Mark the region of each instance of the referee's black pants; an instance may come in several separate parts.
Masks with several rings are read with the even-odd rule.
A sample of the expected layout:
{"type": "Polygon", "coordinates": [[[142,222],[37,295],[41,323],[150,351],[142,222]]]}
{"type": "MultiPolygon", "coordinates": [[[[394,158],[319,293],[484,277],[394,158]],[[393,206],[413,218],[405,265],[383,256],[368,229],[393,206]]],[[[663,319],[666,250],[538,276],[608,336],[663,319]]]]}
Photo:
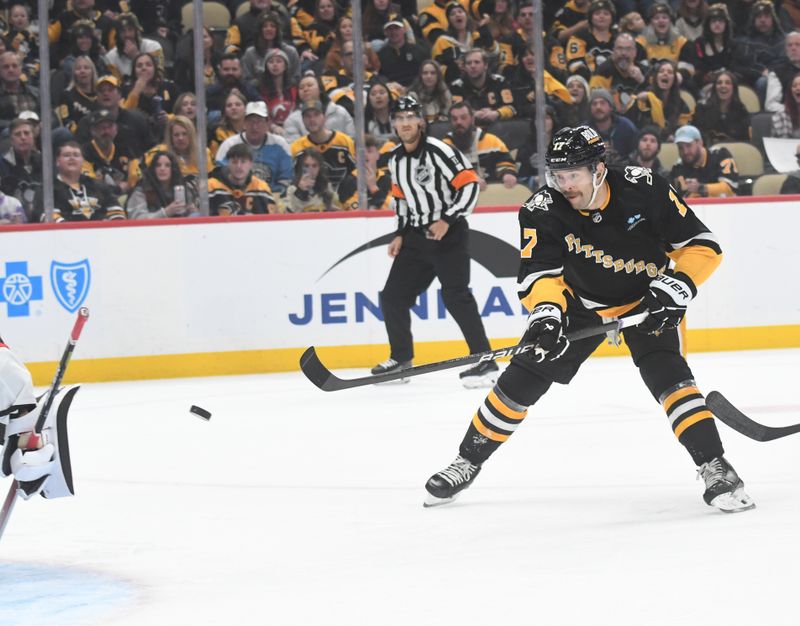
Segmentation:
{"type": "Polygon", "coordinates": [[[466,220],[459,218],[448,230],[441,242],[428,239],[423,231],[412,229],[404,235],[402,248],[395,258],[383,290],[379,296],[391,349],[391,357],[400,362],[411,360],[413,356],[413,344],[410,311],[418,296],[430,286],[434,278],[438,278],[442,286],[442,296],[445,307],[458,324],[472,353],[489,350],[490,346],[478,311],[477,304],[469,288],[470,273],[469,240],[469,229],[466,220]]]}

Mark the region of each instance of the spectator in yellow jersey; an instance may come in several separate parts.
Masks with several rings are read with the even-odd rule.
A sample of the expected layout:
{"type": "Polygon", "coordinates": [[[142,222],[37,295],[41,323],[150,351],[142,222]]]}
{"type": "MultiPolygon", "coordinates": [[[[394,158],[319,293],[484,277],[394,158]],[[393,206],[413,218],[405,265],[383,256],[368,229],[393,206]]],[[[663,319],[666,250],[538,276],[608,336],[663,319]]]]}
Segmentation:
{"type": "Polygon", "coordinates": [[[507,188],[513,188],[517,183],[517,168],[505,143],[497,136],[475,126],[474,114],[471,106],[464,101],[453,105],[450,111],[451,130],[443,140],[463,153],[470,162],[478,176],[480,189],[484,190],[488,183],[500,182],[507,188]]]}
{"type": "Polygon", "coordinates": [[[552,28],[552,33],[562,44],[566,44],[570,37],[587,26],[588,22],[587,16],[590,4],[590,0],[568,0],[562,8],[556,12],[554,22],[552,28]]]}
{"type": "Polygon", "coordinates": [[[324,160],[327,165],[327,177],[336,192],[340,183],[344,178],[355,166],[355,145],[352,138],[340,132],[327,129],[325,125],[326,119],[322,103],[318,101],[308,101],[303,103],[301,108],[304,124],[308,130],[308,134],[294,141],[291,146],[291,153],[296,162],[305,152],[312,149],[322,154],[324,160]]]}
{"type": "Polygon", "coordinates": [[[676,128],[689,123],[694,115],[694,110],[681,97],[676,66],[672,61],[666,59],[655,62],[650,75],[649,88],[639,93],[625,115],[639,128],[653,124],[662,129],[662,140],[671,141],[676,128]]]}
{"type": "Polygon", "coordinates": [[[722,146],[711,150],[706,148],[699,130],[695,126],[687,125],[679,128],[675,135],[675,141],[678,145],[680,160],[671,168],[670,177],[673,185],[686,197],[729,197],[735,195],[738,184],[738,172],[734,159],[728,150],[722,146]]]}
{"type": "Polygon", "coordinates": [[[268,184],[253,174],[253,155],[247,144],[237,144],[229,150],[227,164],[213,171],[208,182],[210,214],[222,216],[264,214],[277,212],[275,200],[268,184]]]}
{"type": "Polygon", "coordinates": [[[245,112],[247,103],[246,97],[237,89],[233,88],[225,100],[221,120],[211,128],[210,133],[209,148],[212,154],[216,154],[221,144],[228,138],[244,131],[245,112]]]}
{"type": "MultiPolygon", "coordinates": [[[[513,96],[514,106],[518,117],[524,117],[531,118],[535,117],[535,107],[536,93],[535,89],[537,61],[534,52],[531,48],[527,48],[524,52],[520,63],[511,77],[510,86],[513,96]]],[[[552,104],[560,109],[572,109],[573,100],[566,86],[557,80],[546,68],[544,74],[544,84],[545,98],[548,104],[552,104]]]]}
{"type": "Polygon", "coordinates": [[[423,35],[431,45],[435,44],[439,37],[445,33],[448,29],[448,21],[446,12],[450,5],[455,3],[461,5],[466,13],[468,6],[468,1],[466,0],[434,0],[434,2],[420,12],[418,23],[423,35]]]}
{"type": "Polygon", "coordinates": [[[486,51],[477,48],[467,53],[464,58],[465,70],[463,76],[452,83],[451,90],[454,102],[468,101],[475,111],[476,124],[484,126],[488,125],[500,119],[511,119],[517,114],[514,105],[514,96],[510,86],[502,76],[489,73],[486,51]]]}
{"type": "Polygon", "coordinates": [[[666,2],[655,2],[649,10],[649,22],[643,33],[636,40],[645,50],[648,63],[652,66],[657,60],[668,59],[677,64],[678,69],[682,76],[681,81],[689,82],[693,75],[694,67],[691,61],[691,46],[687,46],[688,40],[677,31],[674,26],[674,15],[671,5],[666,2]]]}

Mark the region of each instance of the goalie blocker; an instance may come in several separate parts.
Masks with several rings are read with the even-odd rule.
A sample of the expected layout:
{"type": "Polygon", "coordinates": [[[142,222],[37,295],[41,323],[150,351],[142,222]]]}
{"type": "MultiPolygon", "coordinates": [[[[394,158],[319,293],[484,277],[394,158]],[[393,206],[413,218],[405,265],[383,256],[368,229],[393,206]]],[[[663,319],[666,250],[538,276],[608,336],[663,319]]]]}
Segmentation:
{"type": "Polygon", "coordinates": [[[22,415],[11,416],[5,428],[0,475],[5,476],[13,475],[19,485],[19,496],[27,500],[38,493],[49,499],[74,495],[68,440],[67,423],[70,407],[79,385],[57,390],[44,424],[38,436],[33,433],[38,418],[48,396],[40,398],[34,409],[22,415]]]}

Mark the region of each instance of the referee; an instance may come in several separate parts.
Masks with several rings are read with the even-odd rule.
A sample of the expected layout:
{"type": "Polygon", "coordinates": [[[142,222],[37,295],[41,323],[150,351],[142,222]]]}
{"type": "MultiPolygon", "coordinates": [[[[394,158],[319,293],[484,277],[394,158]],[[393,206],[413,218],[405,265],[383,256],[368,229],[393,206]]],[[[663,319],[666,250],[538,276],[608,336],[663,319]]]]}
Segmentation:
{"type": "MultiPolygon", "coordinates": [[[[413,97],[400,97],[395,103],[392,113],[393,125],[401,143],[390,153],[389,168],[392,179],[391,195],[398,218],[398,231],[388,247],[388,253],[394,260],[380,299],[391,350],[390,358],[372,369],[373,375],[411,368],[413,355],[410,310],[419,294],[425,291],[436,276],[441,284],[444,304],[459,326],[472,353],[489,350],[490,346],[478,312],[477,304],[469,289],[470,261],[468,246],[469,230],[466,219],[477,203],[479,190],[478,177],[468,160],[457,150],[434,138],[426,136],[421,107],[413,97]]],[[[478,364],[460,373],[461,382],[468,388],[494,385],[498,374],[498,366],[493,360],[478,364]]]]}

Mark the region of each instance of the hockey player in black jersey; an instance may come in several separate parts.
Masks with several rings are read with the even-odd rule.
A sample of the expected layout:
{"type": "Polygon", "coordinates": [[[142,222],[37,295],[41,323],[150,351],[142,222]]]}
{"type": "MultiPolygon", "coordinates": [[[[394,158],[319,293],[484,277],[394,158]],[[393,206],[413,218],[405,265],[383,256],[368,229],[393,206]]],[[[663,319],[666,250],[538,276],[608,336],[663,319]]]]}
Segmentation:
{"type": "Polygon", "coordinates": [[[472,483],[486,460],[519,426],[529,410],[554,382],[567,384],[603,339],[595,337],[569,342],[564,330],[601,324],[604,319],[648,311],[645,321],[622,332],[645,385],[662,406],[677,440],[687,449],[705,483],[704,502],[729,513],[755,507],[737,473],[725,458],[717,427],[682,353],[682,323],[687,306],[721,261],[721,251],[715,237],[664,179],[643,166],[609,170],[604,163],[605,147],[599,135],[588,126],[563,129],[554,135],[546,154],[547,185],[539,189],[519,210],[521,262],[519,276],[519,297],[530,312],[523,342],[537,342],[537,349],[514,357],[474,416],[453,463],[427,480],[427,507],[448,502],[472,483]]]}

